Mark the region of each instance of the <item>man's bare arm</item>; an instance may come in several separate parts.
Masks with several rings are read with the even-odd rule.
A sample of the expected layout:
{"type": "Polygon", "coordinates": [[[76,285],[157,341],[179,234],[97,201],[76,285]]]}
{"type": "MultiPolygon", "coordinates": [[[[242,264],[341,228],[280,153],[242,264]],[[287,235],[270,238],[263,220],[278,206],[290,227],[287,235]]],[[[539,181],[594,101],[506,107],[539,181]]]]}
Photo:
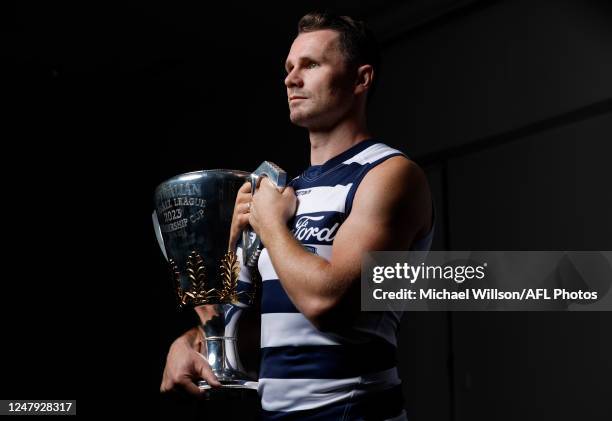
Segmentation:
{"type": "MultiPolygon", "coordinates": [[[[431,226],[431,199],[428,185],[424,173],[415,163],[403,157],[393,157],[371,170],[358,187],[350,215],[340,228],[335,238],[330,261],[306,251],[283,223],[274,223],[274,218],[266,218],[267,223],[256,224],[270,255],[271,261],[284,288],[294,305],[316,326],[320,326],[326,315],[339,304],[350,289],[360,277],[361,260],[364,252],[376,250],[405,250],[431,226]]],[[[268,190],[271,185],[263,185],[268,190]]],[[[280,198],[286,202],[290,199],[280,198]]],[[[254,197],[255,203],[258,193],[254,197]]]]}

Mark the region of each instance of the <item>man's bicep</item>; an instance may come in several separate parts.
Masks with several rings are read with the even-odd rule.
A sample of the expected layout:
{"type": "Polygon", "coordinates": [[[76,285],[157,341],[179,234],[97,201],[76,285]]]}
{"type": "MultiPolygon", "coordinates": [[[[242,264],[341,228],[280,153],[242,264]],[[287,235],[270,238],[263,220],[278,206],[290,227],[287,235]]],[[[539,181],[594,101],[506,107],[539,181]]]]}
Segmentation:
{"type": "Polygon", "coordinates": [[[428,215],[431,211],[429,190],[423,173],[414,163],[402,157],[388,159],[389,160],[369,172],[360,185],[357,190],[350,215],[341,227],[334,241],[332,252],[332,264],[345,271],[351,272],[354,277],[359,277],[362,256],[364,252],[379,250],[408,250],[416,236],[427,223],[428,215]]]}

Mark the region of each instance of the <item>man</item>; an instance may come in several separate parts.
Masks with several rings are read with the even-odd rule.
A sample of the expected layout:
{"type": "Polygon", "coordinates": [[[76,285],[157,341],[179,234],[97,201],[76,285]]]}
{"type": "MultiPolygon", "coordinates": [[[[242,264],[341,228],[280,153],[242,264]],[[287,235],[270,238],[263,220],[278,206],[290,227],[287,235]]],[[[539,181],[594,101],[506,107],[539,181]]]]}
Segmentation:
{"type": "MultiPolygon", "coordinates": [[[[433,219],[429,188],[423,171],[400,152],[372,139],[366,123],[366,103],[375,79],[379,61],[375,44],[363,24],[350,18],[311,13],[300,20],[296,37],[286,60],[286,84],[291,122],[309,130],[312,165],[292,181],[290,186],[279,192],[265,177],[251,198],[249,185],[243,186],[237,199],[233,226],[234,236],[249,223],[266,246],[261,254],[258,266],[263,282],[261,336],[261,364],[259,384],[264,419],[404,419],[399,380],[395,366],[396,334],[400,316],[392,312],[360,312],[358,295],[361,261],[364,252],[374,250],[428,249],[431,242],[433,219]]],[[[219,385],[203,357],[195,350],[203,335],[195,328],[176,340],[170,350],[161,387],[162,391],[179,388],[198,393],[193,381],[203,378],[214,386],[219,385]]]]}

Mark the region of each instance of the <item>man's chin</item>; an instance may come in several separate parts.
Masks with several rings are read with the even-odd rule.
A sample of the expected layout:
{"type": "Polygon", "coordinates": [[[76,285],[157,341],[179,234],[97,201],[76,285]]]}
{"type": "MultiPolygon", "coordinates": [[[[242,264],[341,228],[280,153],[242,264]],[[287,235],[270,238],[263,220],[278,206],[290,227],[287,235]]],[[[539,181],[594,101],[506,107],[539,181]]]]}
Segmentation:
{"type": "Polygon", "coordinates": [[[299,116],[290,115],[290,121],[295,125],[307,129],[312,132],[315,131],[325,131],[331,129],[332,125],[326,123],[325,119],[317,119],[312,116],[307,117],[303,115],[299,116]]]}
{"type": "Polygon", "coordinates": [[[300,113],[291,113],[290,111],[290,120],[294,125],[307,128],[308,126],[308,118],[302,114],[300,113]]]}

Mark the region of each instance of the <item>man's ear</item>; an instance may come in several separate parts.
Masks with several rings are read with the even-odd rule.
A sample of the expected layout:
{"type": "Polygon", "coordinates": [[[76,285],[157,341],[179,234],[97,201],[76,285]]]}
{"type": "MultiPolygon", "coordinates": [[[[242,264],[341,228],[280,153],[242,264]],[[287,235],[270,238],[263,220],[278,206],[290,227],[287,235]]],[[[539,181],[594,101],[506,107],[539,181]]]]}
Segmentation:
{"type": "Polygon", "coordinates": [[[358,94],[366,92],[367,90],[371,88],[374,76],[374,70],[372,66],[368,64],[358,66],[357,71],[357,80],[356,78],[354,93],[358,94]]]}

